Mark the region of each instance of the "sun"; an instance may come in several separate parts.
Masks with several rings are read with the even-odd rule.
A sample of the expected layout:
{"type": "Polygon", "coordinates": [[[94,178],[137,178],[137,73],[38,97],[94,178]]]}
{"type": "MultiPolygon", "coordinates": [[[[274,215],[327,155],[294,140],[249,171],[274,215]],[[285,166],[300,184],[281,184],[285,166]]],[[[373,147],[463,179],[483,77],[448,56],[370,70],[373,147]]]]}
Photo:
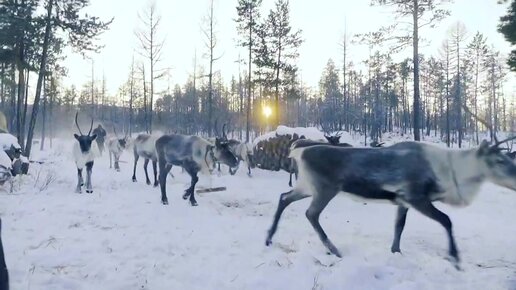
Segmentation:
{"type": "Polygon", "coordinates": [[[269,106],[264,106],[263,109],[263,113],[266,118],[269,118],[272,114],[272,108],[269,106]]]}

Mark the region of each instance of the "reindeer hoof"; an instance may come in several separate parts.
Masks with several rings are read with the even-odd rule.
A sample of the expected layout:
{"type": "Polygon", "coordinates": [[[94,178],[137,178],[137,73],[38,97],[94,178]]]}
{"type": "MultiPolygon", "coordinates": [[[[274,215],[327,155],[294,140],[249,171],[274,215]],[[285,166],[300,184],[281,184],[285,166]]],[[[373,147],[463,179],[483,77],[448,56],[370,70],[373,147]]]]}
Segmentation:
{"type": "Polygon", "coordinates": [[[91,188],[90,190],[86,190],[86,193],[91,194],[93,193],[93,191],[91,188]]]}
{"type": "Polygon", "coordinates": [[[182,197],[184,200],[188,199],[190,195],[190,192],[186,191],[185,192],[182,197]]]}
{"type": "Polygon", "coordinates": [[[80,194],[82,194],[82,190],[78,189],[75,191],[75,193],[80,194]]]}
{"type": "Polygon", "coordinates": [[[114,170],[118,171],[116,172],[120,172],[120,169],[119,168],[114,170]]]}
{"type": "Polygon", "coordinates": [[[395,254],[396,253],[400,253],[401,255],[401,251],[400,248],[391,247],[391,253],[395,254]]]}
{"type": "Polygon", "coordinates": [[[133,177],[132,180],[132,182],[137,182],[137,181],[136,177],[133,177]]]}
{"type": "Polygon", "coordinates": [[[168,199],[164,199],[163,201],[162,199],[162,204],[164,205],[168,205],[168,199]]]}
{"type": "Polygon", "coordinates": [[[267,239],[265,243],[266,246],[271,246],[272,245],[272,241],[269,239],[267,239]]]}
{"type": "Polygon", "coordinates": [[[198,203],[194,200],[192,201],[191,199],[190,202],[191,206],[198,206],[198,203]]]}
{"type": "Polygon", "coordinates": [[[157,182],[155,182],[153,186],[154,187],[158,187],[159,183],[157,182]]]}
{"type": "Polygon", "coordinates": [[[147,180],[146,183],[147,185],[151,185],[151,184],[150,180],[147,180]]]}

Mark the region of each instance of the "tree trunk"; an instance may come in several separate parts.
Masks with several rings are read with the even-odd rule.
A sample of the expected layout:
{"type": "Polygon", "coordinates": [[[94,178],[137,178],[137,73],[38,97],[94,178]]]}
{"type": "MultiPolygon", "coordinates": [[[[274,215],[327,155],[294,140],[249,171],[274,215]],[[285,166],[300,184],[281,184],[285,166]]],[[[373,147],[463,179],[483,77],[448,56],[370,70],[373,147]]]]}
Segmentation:
{"type": "Polygon", "coordinates": [[[414,116],[413,118],[414,122],[413,126],[414,130],[414,141],[420,141],[420,124],[419,126],[420,118],[420,103],[419,80],[419,65],[418,42],[418,12],[419,8],[418,4],[418,0],[413,0],[413,49],[414,81],[414,87],[413,106],[414,116]]]}
{"type": "Polygon", "coordinates": [[[39,108],[39,104],[41,95],[42,85],[44,77],[46,70],[46,65],[49,43],[50,36],[51,30],[51,16],[53,4],[54,0],[49,0],[47,4],[47,12],[45,32],[43,45],[43,49],[40,62],[38,79],[36,89],[36,94],[34,100],[32,112],[29,127],[26,146],[25,149],[25,154],[28,158],[30,155],[35,125],[39,108]]]}
{"type": "Polygon", "coordinates": [[[41,136],[40,147],[40,151],[44,150],[44,146],[46,134],[47,109],[48,95],[48,86],[46,82],[46,76],[43,82],[43,98],[42,100],[43,104],[42,111],[42,117],[41,136]]]}
{"type": "Polygon", "coordinates": [[[246,142],[250,142],[250,134],[249,134],[251,124],[250,113],[251,108],[252,86],[252,43],[253,45],[252,38],[252,34],[253,26],[251,25],[253,22],[253,17],[252,10],[250,11],[249,34],[249,44],[248,48],[249,48],[248,54],[249,52],[248,71],[248,87],[246,115],[246,142]]]}

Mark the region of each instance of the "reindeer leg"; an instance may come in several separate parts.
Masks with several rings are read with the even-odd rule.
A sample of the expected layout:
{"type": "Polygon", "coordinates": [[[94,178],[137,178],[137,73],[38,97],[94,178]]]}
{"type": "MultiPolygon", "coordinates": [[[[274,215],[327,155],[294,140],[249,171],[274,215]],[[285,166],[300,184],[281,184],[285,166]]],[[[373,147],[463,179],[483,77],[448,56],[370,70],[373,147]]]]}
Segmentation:
{"type": "Polygon", "coordinates": [[[265,242],[266,246],[270,246],[272,243],[272,238],[275,233],[277,229],[278,224],[281,217],[282,213],[287,206],[293,202],[303,199],[310,196],[294,190],[281,194],[276,212],[274,217],[273,222],[269,230],[268,229],[268,234],[265,242]]]}
{"type": "Polygon", "coordinates": [[[144,165],[144,170],[146,177],[146,184],[149,185],[151,184],[148,174],[148,169],[147,171],[149,161],[151,160],[147,158],[145,158],[144,165]]]}
{"type": "Polygon", "coordinates": [[[320,239],[330,253],[340,258],[342,256],[338,250],[330,240],[324,231],[319,222],[319,216],[322,211],[333,198],[337,193],[337,191],[329,190],[325,190],[317,193],[314,197],[309,207],[306,212],[306,216],[309,221],[319,236],[320,239]]]}
{"type": "Polygon", "coordinates": [[[94,163],[93,161],[86,163],[86,192],[91,194],[92,192],[93,194],[91,179],[92,172],[92,168],[94,163]]]}
{"type": "Polygon", "coordinates": [[[120,156],[119,154],[114,154],[115,162],[115,170],[119,172],[120,172],[119,160],[120,156]]]}
{"type": "Polygon", "coordinates": [[[289,187],[292,187],[292,175],[294,174],[290,173],[289,176],[289,187]]]}
{"type": "MultiPolygon", "coordinates": [[[[159,184],[157,176],[157,160],[152,160],[153,171],[154,175],[154,187],[157,187],[159,184]]],[[[170,169],[169,170],[170,172],[170,169]]]]}
{"type": "Polygon", "coordinates": [[[449,240],[449,254],[456,268],[459,269],[458,265],[460,261],[458,251],[454,237],[452,231],[452,223],[449,217],[438,209],[432,204],[430,200],[426,199],[418,199],[416,200],[408,201],[414,208],[426,216],[438,222],[446,229],[449,240]]]}
{"type": "MultiPolygon", "coordinates": [[[[110,150],[109,155],[110,163],[110,167],[109,167],[111,170],[112,166],[112,154],[110,150]]],[[[116,168],[116,165],[115,166],[116,168]]]]}
{"type": "Polygon", "coordinates": [[[132,181],[135,182],[137,181],[136,176],[136,169],[139,158],[139,156],[135,151],[134,154],[134,165],[133,172],[132,181]]]}
{"type": "Polygon", "coordinates": [[[395,232],[394,237],[391,248],[391,252],[394,253],[401,253],[400,246],[400,241],[403,230],[405,225],[408,208],[403,206],[399,205],[397,211],[397,213],[395,225],[395,232]]]}
{"type": "Polygon", "coordinates": [[[183,196],[184,199],[186,199],[184,196],[188,194],[191,206],[197,206],[198,204],[196,200],[194,195],[195,191],[195,186],[199,179],[197,175],[198,172],[194,168],[191,164],[190,166],[186,166],[185,170],[186,170],[189,175],[191,176],[191,186],[186,190],[184,195],[183,196]]]}
{"type": "Polygon", "coordinates": [[[76,193],[82,193],[82,189],[81,188],[83,184],[82,171],[83,170],[78,168],[77,171],[78,182],[77,185],[76,189],[76,193]]]}
{"type": "Polygon", "coordinates": [[[159,181],[161,192],[161,200],[163,205],[168,205],[168,199],[166,193],[166,180],[168,172],[172,169],[172,165],[167,165],[165,160],[161,158],[158,160],[159,168],[159,181]]]}

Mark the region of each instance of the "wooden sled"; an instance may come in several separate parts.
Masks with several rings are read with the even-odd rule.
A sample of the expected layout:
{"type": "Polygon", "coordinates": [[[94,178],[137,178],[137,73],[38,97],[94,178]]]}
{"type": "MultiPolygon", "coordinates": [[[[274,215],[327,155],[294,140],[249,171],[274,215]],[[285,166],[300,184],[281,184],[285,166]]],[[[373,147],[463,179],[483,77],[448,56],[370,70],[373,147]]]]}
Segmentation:
{"type": "Polygon", "coordinates": [[[226,187],[215,187],[213,188],[198,189],[197,188],[196,193],[205,193],[212,192],[225,191],[226,189],[226,187]]]}

